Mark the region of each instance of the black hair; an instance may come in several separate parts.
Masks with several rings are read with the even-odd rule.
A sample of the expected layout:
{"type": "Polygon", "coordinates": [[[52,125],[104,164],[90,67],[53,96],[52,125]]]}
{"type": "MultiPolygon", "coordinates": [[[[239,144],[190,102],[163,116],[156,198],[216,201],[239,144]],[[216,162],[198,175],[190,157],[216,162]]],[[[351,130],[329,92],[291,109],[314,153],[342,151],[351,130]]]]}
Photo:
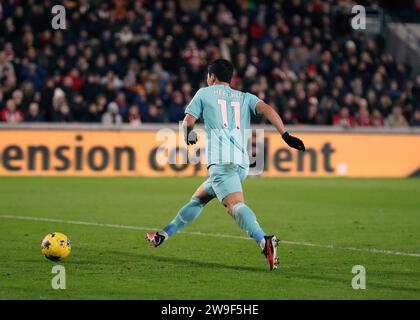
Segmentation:
{"type": "Polygon", "coordinates": [[[230,61],[223,59],[218,59],[211,63],[208,67],[208,74],[214,74],[219,81],[230,83],[233,75],[233,71],[234,69],[233,65],[230,61]]]}

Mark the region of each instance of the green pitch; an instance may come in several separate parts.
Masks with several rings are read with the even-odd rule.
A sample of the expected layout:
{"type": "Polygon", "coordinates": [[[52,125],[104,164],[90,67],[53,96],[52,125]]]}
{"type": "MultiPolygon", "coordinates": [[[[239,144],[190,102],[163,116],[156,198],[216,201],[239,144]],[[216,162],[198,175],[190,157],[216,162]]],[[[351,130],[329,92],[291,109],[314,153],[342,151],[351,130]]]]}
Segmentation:
{"type": "Polygon", "coordinates": [[[240,299],[420,299],[420,179],[267,179],[249,178],[245,184],[245,196],[250,207],[254,209],[264,231],[277,234],[285,242],[280,245],[281,266],[278,272],[269,272],[266,262],[253,241],[244,239],[244,234],[216,200],[207,207],[196,221],[159,248],[151,248],[145,243],[143,227],[151,227],[150,232],[165,225],[176,213],[203,179],[194,178],[0,178],[0,299],[240,299]],[[52,290],[51,285],[51,270],[55,263],[48,261],[41,255],[40,244],[43,237],[51,231],[59,231],[68,235],[72,242],[72,253],[68,260],[61,263],[66,268],[67,290],[52,290]],[[353,265],[363,265],[366,269],[366,290],[354,290],[351,285],[353,265]]]}

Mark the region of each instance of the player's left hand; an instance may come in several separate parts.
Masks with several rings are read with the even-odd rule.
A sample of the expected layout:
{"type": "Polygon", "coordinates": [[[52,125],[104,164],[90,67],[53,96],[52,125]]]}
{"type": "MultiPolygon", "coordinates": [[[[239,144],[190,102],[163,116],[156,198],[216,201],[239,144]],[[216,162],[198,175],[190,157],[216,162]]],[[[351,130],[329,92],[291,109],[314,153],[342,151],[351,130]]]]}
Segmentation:
{"type": "Polygon", "coordinates": [[[195,131],[192,131],[188,134],[189,135],[185,137],[185,141],[187,145],[193,145],[197,143],[198,139],[197,135],[195,131]]]}
{"type": "Polygon", "coordinates": [[[305,147],[303,142],[298,138],[291,135],[287,132],[285,132],[282,136],[283,139],[289,146],[298,150],[305,151],[305,147]]]}

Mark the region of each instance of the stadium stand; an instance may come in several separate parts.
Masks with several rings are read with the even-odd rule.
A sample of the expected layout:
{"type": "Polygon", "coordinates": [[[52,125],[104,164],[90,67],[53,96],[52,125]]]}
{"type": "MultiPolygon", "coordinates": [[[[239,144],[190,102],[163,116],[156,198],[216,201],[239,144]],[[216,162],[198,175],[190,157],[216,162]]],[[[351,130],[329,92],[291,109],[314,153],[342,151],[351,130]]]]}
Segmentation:
{"type": "MultiPolygon", "coordinates": [[[[24,122],[79,122],[115,124],[126,123],[130,124],[176,122],[182,119],[185,106],[199,87],[205,86],[206,64],[216,58],[223,57],[234,61],[236,73],[232,82],[233,87],[251,92],[275,106],[287,124],[330,125],[349,127],[397,127],[420,126],[420,75],[412,74],[412,67],[396,60],[390,53],[384,50],[383,37],[374,37],[352,32],[347,21],[337,14],[337,3],[351,3],[347,1],[294,0],[272,1],[201,1],[197,0],[175,1],[123,1],[62,1],[67,13],[66,30],[52,30],[51,25],[51,7],[58,1],[8,0],[0,2],[0,121],[12,123],[24,122]]],[[[253,122],[264,123],[265,119],[255,118],[253,122]]]]}

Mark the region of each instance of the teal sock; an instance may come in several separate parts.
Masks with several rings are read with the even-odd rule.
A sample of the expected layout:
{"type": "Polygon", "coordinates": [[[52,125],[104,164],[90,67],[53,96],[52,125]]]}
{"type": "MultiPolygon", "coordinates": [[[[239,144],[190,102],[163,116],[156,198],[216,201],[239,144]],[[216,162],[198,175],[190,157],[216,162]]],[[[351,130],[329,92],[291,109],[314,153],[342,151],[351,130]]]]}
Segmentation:
{"type": "Polygon", "coordinates": [[[264,237],[266,235],[259,225],[256,219],[256,215],[254,213],[246,204],[242,203],[237,203],[233,208],[233,215],[236,221],[242,230],[243,230],[260,245],[261,241],[264,237]]]}
{"type": "Polygon", "coordinates": [[[192,197],[190,201],[180,209],[178,213],[168,226],[166,226],[163,230],[169,237],[173,235],[184,227],[189,224],[197,217],[198,217],[205,205],[205,203],[196,197],[192,197]]]}

